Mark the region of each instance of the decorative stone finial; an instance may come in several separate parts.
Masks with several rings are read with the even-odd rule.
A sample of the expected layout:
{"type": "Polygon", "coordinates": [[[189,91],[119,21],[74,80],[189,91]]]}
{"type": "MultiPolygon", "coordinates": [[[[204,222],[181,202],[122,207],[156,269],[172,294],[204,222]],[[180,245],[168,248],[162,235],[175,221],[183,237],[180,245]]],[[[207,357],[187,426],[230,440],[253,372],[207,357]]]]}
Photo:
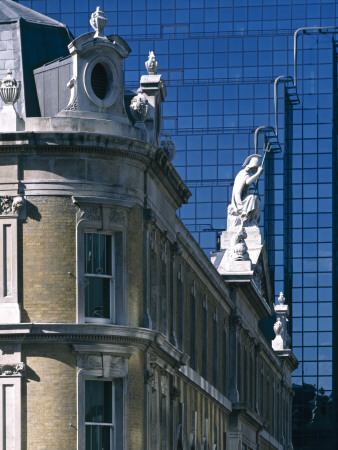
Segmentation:
{"type": "Polygon", "coordinates": [[[170,135],[167,131],[165,134],[165,140],[163,141],[161,141],[161,147],[168,157],[168,158],[170,162],[174,159],[176,152],[175,144],[174,144],[172,140],[171,142],[170,135]]]}
{"type": "Polygon", "coordinates": [[[130,109],[131,112],[134,118],[137,122],[141,122],[145,121],[149,113],[149,107],[148,100],[146,95],[140,92],[138,92],[138,94],[131,100],[130,109]]]}
{"type": "Polygon", "coordinates": [[[9,69],[7,72],[7,76],[1,81],[0,82],[0,96],[3,102],[7,105],[14,105],[17,101],[19,99],[21,88],[21,84],[20,80],[19,82],[15,80],[12,75],[12,71],[9,69]]]}
{"type": "Polygon", "coordinates": [[[103,37],[104,37],[103,33],[102,33],[104,29],[107,24],[108,20],[101,9],[99,5],[96,9],[96,11],[91,14],[90,24],[95,31],[94,38],[103,37]]]}
{"type": "Polygon", "coordinates": [[[145,66],[147,70],[149,75],[154,75],[157,73],[158,69],[158,63],[156,60],[156,59],[155,55],[153,51],[149,51],[149,54],[148,59],[145,63],[145,66]]]}
{"type": "Polygon", "coordinates": [[[276,351],[289,349],[291,341],[287,328],[288,318],[289,312],[288,305],[285,305],[285,297],[281,291],[278,298],[279,305],[275,305],[274,308],[276,315],[276,321],[273,327],[274,332],[276,337],[272,342],[272,348],[276,351]]]}
{"type": "Polygon", "coordinates": [[[278,301],[280,305],[284,305],[285,301],[285,296],[284,298],[283,292],[280,292],[278,299],[278,301]]]}

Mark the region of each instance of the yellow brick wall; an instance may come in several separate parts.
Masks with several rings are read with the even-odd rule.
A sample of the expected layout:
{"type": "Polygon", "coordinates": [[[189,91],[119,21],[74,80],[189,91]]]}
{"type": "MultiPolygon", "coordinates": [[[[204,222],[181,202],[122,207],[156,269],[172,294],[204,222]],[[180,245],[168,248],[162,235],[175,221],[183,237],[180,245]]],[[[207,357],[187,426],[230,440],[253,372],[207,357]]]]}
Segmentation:
{"type": "Polygon", "coordinates": [[[128,375],[129,391],[129,450],[142,450],[144,447],[144,426],[145,422],[144,411],[144,379],[143,375],[144,363],[144,354],[142,351],[138,351],[129,359],[129,371],[128,375]]]}
{"type": "Polygon", "coordinates": [[[22,450],[76,450],[77,435],[76,390],[76,355],[72,354],[70,346],[66,345],[34,344],[36,345],[23,345],[22,353],[23,359],[27,366],[27,381],[23,380],[22,416],[22,450]]]}
{"type": "Polygon", "coordinates": [[[28,197],[27,202],[27,220],[19,231],[19,252],[22,251],[21,257],[22,265],[19,259],[19,287],[23,281],[23,289],[19,289],[23,306],[22,317],[22,322],[51,322],[58,323],[76,322],[76,269],[75,265],[76,257],[76,209],[70,198],[62,197],[41,197],[28,197]]]}

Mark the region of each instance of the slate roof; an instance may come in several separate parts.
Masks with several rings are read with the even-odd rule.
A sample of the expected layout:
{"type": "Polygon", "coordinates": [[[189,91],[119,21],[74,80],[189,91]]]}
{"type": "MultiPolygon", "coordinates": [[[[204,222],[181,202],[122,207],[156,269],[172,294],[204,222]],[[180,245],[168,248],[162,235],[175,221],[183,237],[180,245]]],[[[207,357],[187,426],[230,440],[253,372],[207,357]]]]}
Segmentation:
{"type": "Polygon", "coordinates": [[[0,23],[7,23],[16,22],[21,19],[27,22],[57,27],[65,27],[65,25],[38,12],[32,10],[26,7],[11,0],[0,0],[0,23]]]}
{"type": "MultiPolygon", "coordinates": [[[[68,45],[74,39],[67,26],[55,20],[15,2],[11,0],[0,0],[0,31],[6,30],[6,33],[1,33],[1,44],[5,51],[0,51],[0,66],[5,67],[10,67],[14,71],[15,75],[22,83],[21,95],[17,105],[22,112],[23,117],[37,117],[41,115],[40,111],[33,72],[35,68],[61,57],[69,56],[68,45]],[[15,32],[19,29],[20,33],[15,32]],[[16,57],[19,53],[20,57],[16,57]]],[[[2,75],[6,71],[0,70],[2,75]]],[[[49,88],[53,89],[52,84],[49,88]]]]}

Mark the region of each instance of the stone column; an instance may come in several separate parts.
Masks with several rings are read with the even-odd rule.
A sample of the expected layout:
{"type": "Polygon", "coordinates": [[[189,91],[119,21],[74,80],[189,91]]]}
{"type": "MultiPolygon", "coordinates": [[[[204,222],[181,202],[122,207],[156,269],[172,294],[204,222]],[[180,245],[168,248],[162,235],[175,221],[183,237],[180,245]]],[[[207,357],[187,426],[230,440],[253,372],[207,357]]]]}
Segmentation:
{"type": "Polygon", "coordinates": [[[175,346],[177,346],[177,339],[175,330],[176,314],[176,302],[177,304],[176,295],[176,275],[175,277],[176,271],[178,258],[182,253],[182,249],[179,243],[175,241],[172,246],[171,253],[170,277],[171,284],[171,288],[170,311],[171,317],[169,331],[170,338],[170,342],[175,346]]]}
{"type": "MultiPolygon", "coordinates": [[[[153,211],[149,208],[145,208],[143,212],[143,327],[152,329],[152,321],[150,315],[150,311],[149,304],[150,300],[149,285],[149,269],[150,263],[149,258],[150,248],[150,238],[149,236],[151,227],[155,222],[155,216],[153,211]]],[[[145,177],[147,177],[147,173],[145,173],[145,177]]]]}
{"type": "Polygon", "coordinates": [[[260,353],[262,349],[262,345],[258,342],[255,346],[255,385],[254,400],[255,410],[258,414],[259,410],[258,400],[259,396],[258,397],[259,385],[259,361],[258,363],[259,357],[259,353],[260,353]]]}
{"type": "Polygon", "coordinates": [[[177,408],[176,403],[181,394],[179,387],[175,386],[172,377],[170,391],[171,414],[171,422],[170,443],[170,449],[174,449],[175,442],[176,436],[176,416],[177,412],[176,410],[177,408]]]}
{"type": "Polygon", "coordinates": [[[232,402],[239,402],[239,393],[237,383],[238,375],[237,377],[238,365],[238,350],[237,352],[238,344],[238,340],[239,332],[241,325],[242,321],[239,315],[235,311],[230,314],[230,328],[229,347],[235,351],[230,352],[229,359],[229,397],[232,402]]]}

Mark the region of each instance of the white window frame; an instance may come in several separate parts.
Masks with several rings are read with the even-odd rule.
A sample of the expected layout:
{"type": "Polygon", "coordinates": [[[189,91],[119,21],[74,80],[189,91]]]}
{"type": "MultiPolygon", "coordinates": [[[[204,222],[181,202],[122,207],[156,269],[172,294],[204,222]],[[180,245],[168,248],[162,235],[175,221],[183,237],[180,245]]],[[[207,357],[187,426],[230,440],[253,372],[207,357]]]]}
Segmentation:
{"type": "MultiPolygon", "coordinates": [[[[88,316],[85,315],[85,304],[84,305],[84,321],[87,323],[115,323],[115,232],[99,232],[96,230],[89,230],[85,229],[83,233],[84,245],[83,244],[84,251],[85,249],[85,240],[87,234],[99,234],[107,236],[111,236],[111,275],[95,274],[87,274],[83,268],[83,302],[85,303],[86,278],[96,278],[109,279],[110,281],[109,285],[110,289],[109,298],[110,315],[109,318],[98,317],[88,316]]],[[[83,260],[84,264],[83,267],[85,266],[86,258],[85,251],[84,252],[84,256],[83,260]]]]}
{"type": "MultiPolygon", "coordinates": [[[[86,443],[86,420],[85,384],[87,380],[100,381],[106,381],[112,383],[112,422],[107,424],[109,426],[113,426],[115,445],[111,448],[121,450],[129,448],[128,429],[129,416],[128,383],[128,361],[131,355],[128,346],[118,346],[110,344],[82,345],[75,344],[73,348],[77,356],[77,450],[84,450],[86,443]]],[[[101,426],[106,424],[102,421],[101,426]]],[[[95,426],[99,423],[95,421],[95,426]]]]}
{"type": "Polygon", "coordinates": [[[87,202],[87,198],[73,198],[79,209],[77,218],[76,237],[77,252],[76,253],[76,275],[77,281],[76,286],[77,292],[76,323],[100,324],[105,325],[111,324],[126,325],[128,321],[128,310],[127,255],[127,213],[122,209],[116,208],[115,205],[87,202]],[[115,245],[115,253],[113,248],[112,256],[115,261],[112,261],[116,272],[111,272],[114,279],[114,284],[111,291],[114,295],[111,299],[111,314],[109,319],[96,317],[85,318],[85,311],[85,233],[101,233],[105,235],[111,235],[115,245]],[[116,253],[118,253],[118,259],[116,259],[116,253]]]}

